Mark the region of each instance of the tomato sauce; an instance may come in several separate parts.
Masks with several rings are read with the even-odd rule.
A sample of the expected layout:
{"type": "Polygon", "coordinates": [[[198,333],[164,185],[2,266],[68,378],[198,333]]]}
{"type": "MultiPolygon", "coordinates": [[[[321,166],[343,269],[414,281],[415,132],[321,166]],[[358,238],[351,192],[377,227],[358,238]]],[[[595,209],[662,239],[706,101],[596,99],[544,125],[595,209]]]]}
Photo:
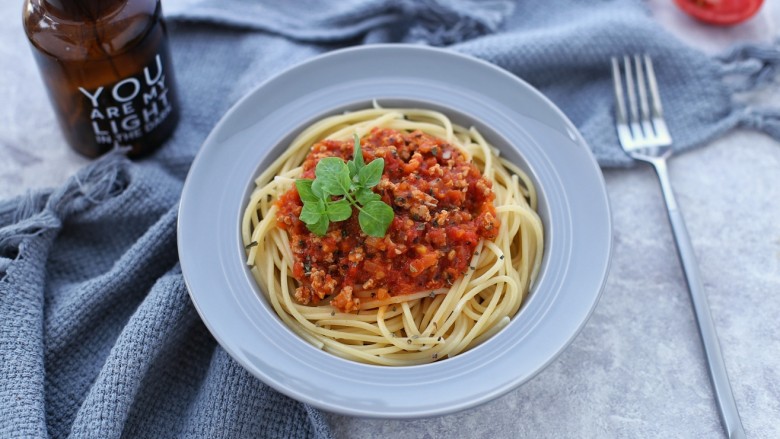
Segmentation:
{"type": "MultiPolygon", "coordinates": [[[[326,236],[314,235],[299,218],[303,204],[294,186],[277,200],[277,225],[288,232],[294,257],[293,276],[301,283],[294,296],[300,303],[307,304],[329,299],[332,306],[346,313],[358,309],[361,300],[353,294],[362,291],[371,291],[371,296],[379,299],[421,291],[448,287],[469,269],[469,262],[480,239],[496,239],[500,222],[496,215],[492,185],[459,149],[436,137],[417,131],[410,133],[376,128],[360,141],[365,163],[380,157],[384,159],[385,165],[381,181],[373,190],[394,210],[395,216],[384,238],[367,237],[359,228],[357,208],[350,219],[330,224],[326,236]]],[[[316,165],[320,158],[334,156],[350,160],[353,154],[353,142],[325,140],[314,145],[303,164],[303,178],[313,179],[316,165]]]]}

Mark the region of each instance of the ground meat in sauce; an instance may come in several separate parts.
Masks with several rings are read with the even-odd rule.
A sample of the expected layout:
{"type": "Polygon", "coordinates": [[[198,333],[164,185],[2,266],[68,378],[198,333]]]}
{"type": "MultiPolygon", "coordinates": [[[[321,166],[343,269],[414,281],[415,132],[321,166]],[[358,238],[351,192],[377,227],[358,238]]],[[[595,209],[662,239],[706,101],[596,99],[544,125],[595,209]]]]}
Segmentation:
{"type": "MultiPolygon", "coordinates": [[[[311,233],[299,219],[302,203],[294,186],[277,200],[277,225],[288,232],[294,256],[293,276],[301,283],[295,294],[296,301],[316,304],[329,297],[332,306],[347,313],[358,309],[361,300],[353,294],[371,289],[379,298],[447,287],[469,269],[469,261],[480,238],[493,239],[498,235],[499,223],[493,201],[492,182],[483,177],[477,167],[468,161],[462,152],[445,141],[418,131],[408,133],[376,128],[360,141],[365,163],[382,156],[385,164],[382,180],[374,189],[394,211],[395,217],[384,238],[369,237],[362,232],[357,221],[357,209],[349,220],[330,224],[327,234],[321,237],[311,233]]],[[[350,160],[353,154],[353,141],[324,140],[314,145],[303,164],[303,178],[314,178],[314,169],[320,158],[334,156],[350,160]]]]}

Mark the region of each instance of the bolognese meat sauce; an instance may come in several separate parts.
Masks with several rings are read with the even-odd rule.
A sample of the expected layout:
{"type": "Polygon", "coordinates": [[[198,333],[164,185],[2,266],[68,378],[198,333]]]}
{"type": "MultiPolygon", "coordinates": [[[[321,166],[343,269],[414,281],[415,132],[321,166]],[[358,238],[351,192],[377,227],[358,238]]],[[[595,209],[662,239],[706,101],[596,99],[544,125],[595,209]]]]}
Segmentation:
{"type": "MultiPolygon", "coordinates": [[[[459,149],[438,138],[419,131],[407,133],[389,129],[375,128],[360,141],[365,163],[381,157],[385,163],[381,181],[374,189],[393,210],[395,216],[384,238],[369,237],[360,230],[357,210],[345,221],[331,223],[325,236],[318,236],[311,232],[299,218],[303,205],[295,186],[277,200],[277,225],[288,232],[294,257],[293,276],[301,283],[295,294],[296,300],[303,304],[316,303],[329,298],[330,304],[341,311],[350,312],[359,308],[360,299],[352,294],[361,291],[370,291],[379,299],[449,286],[469,269],[469,262],[480,239],[496,239],[500,222],[496,215],[492,185],[459,149]]],[[[316,164],[321,158],[334,156],[349,160],[353,154],[353,143],[349,141],[324,140],[314,145],[304,162],[302,178],[314,178],[316,164]]]]}

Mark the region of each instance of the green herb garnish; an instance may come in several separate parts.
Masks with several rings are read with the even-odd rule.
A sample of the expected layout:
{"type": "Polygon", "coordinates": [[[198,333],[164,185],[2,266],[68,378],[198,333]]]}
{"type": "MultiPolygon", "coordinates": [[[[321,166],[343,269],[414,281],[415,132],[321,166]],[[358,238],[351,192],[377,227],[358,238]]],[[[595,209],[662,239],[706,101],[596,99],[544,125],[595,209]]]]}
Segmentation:
{"type": "Polygon", "coordinates": [[[354,159],[346,162],[337,157],[327,157],[320,160],[315,169],[315,179],[297,179],[295,184],[303,204],[299,219],[306,224],[308,229],[317,235],[324,236],[330,223],[344,221],[352,216],[352,206],[359,210],[358,222],[363,232],[372,237],[383,237],[394,217],[393,209],[381,200],[380,196],[370,189],[380,182],[384,166],[384,158],[378,158],[365,165],[361,149],[359,137],[355,133],[354,138],[354,159]]]}

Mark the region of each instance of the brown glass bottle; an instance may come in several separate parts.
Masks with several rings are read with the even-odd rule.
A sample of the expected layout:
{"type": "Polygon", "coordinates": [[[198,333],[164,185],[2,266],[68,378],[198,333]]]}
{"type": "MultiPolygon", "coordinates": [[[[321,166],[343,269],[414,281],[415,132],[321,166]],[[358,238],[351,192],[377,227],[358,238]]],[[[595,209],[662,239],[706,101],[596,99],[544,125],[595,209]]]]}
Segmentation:
{"type": "Polygon", "coordinates": [[[171,135],[178,121],[178,106],[165,26],[159,0],[25,0],[23,13],[24,27],[66,139],[75,150],[88,157],[96,157],[118,146],[130,146],[129,156],[137,157],[153,151],[171,135]]]}

